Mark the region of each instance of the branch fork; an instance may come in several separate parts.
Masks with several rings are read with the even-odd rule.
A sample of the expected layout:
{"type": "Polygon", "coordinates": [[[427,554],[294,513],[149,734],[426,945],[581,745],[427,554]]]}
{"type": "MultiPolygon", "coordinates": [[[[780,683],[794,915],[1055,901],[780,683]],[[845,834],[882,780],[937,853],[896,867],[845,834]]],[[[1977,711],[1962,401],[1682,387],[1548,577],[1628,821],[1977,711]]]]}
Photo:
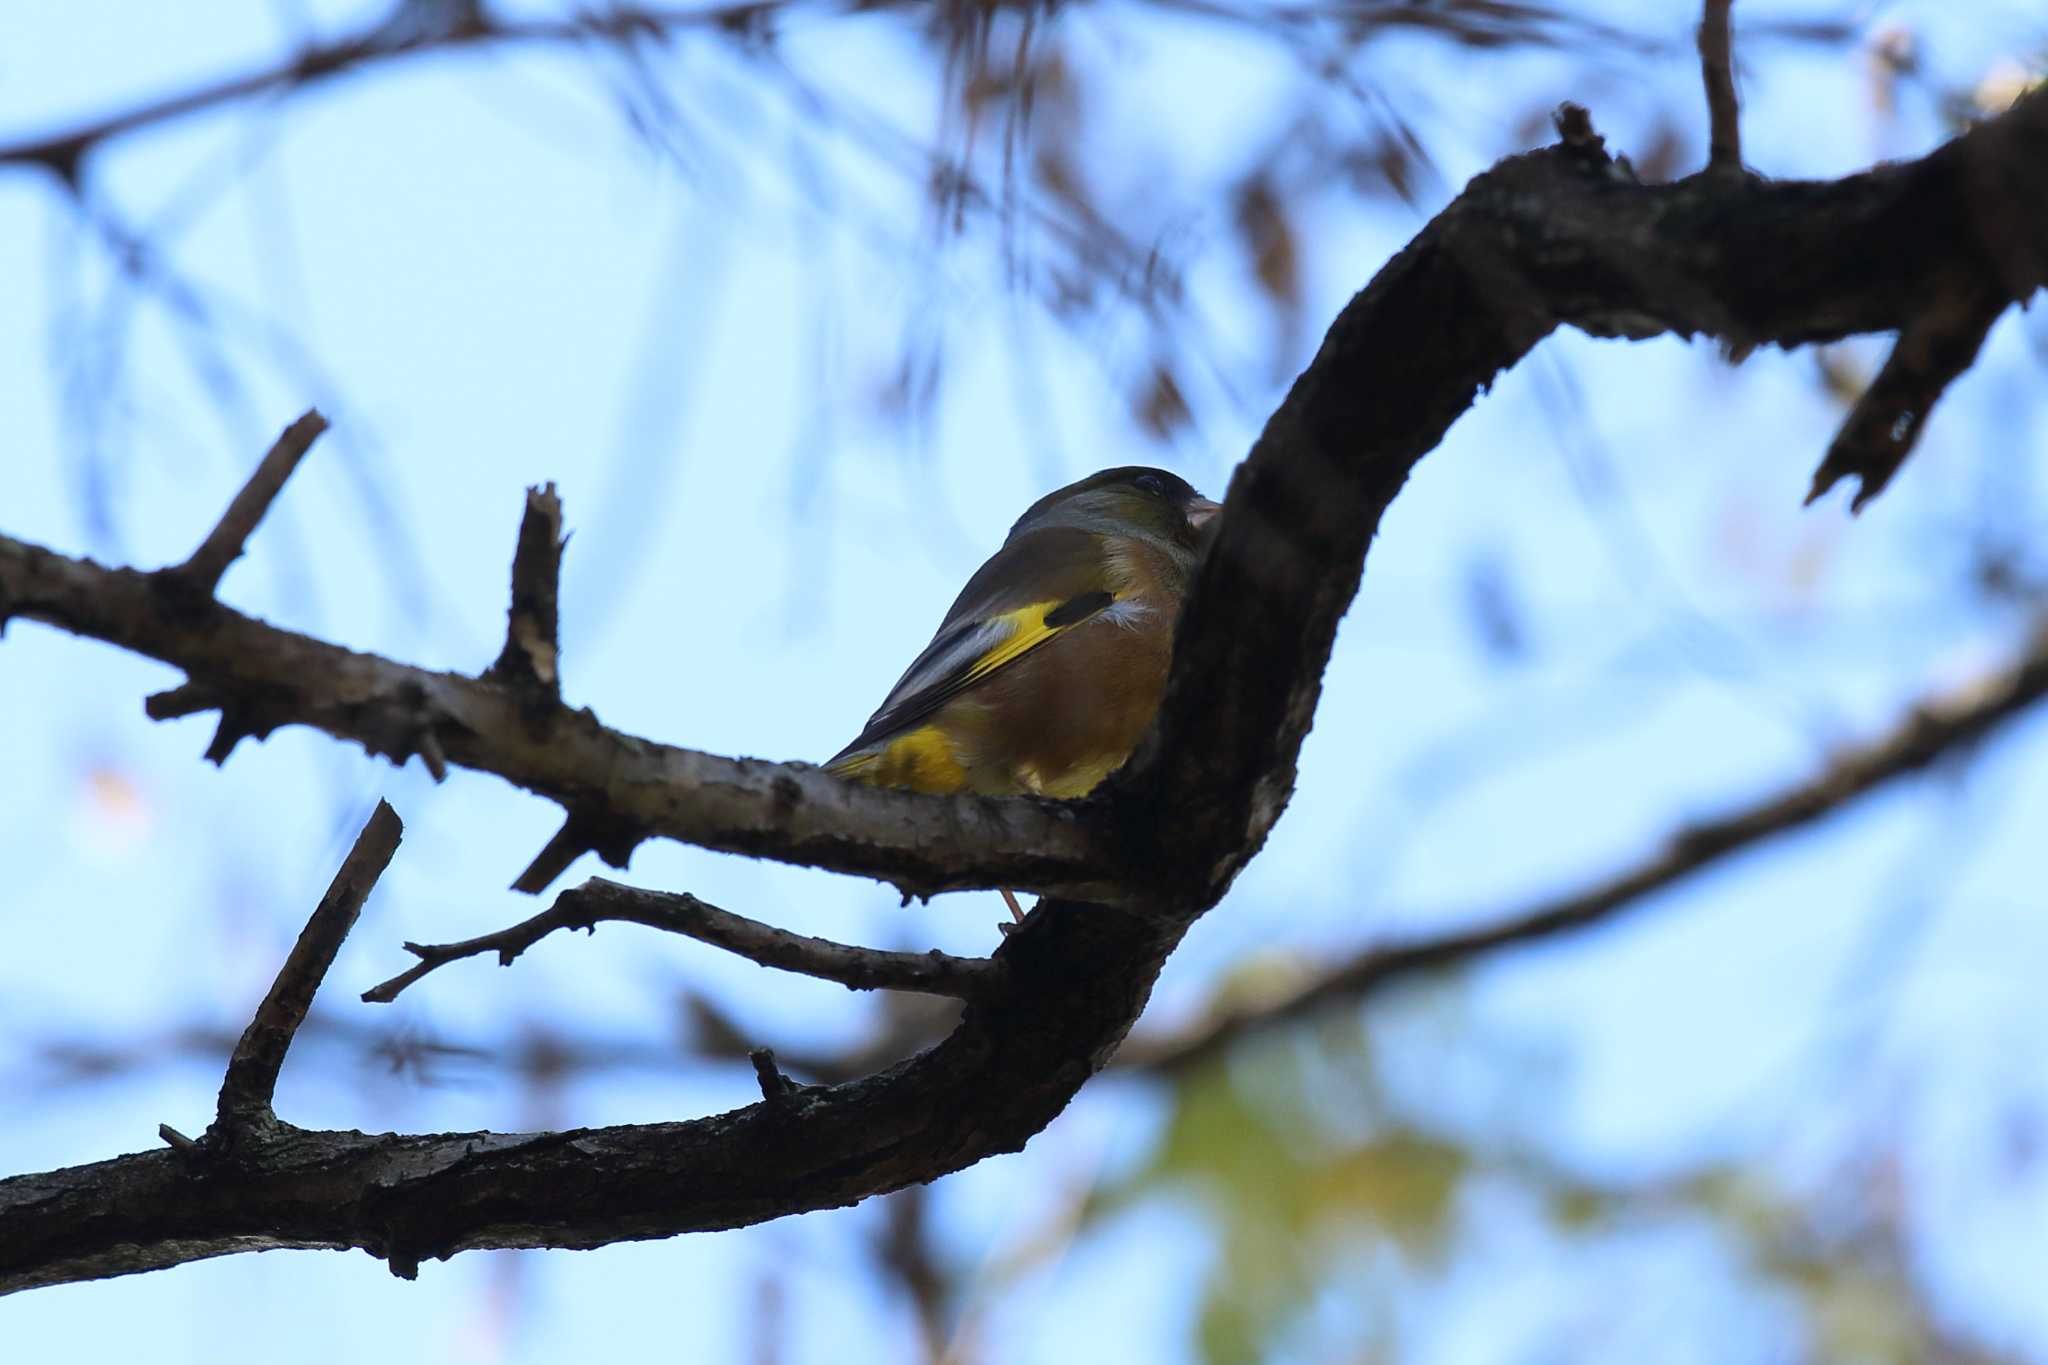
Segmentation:
{"type": "MultiPolygon", "coordinates": [[[[2036,92],[1928,157],[1822,185],[1703,175],[1670,185],[1632,185],[1598,146],[1589,120],[1564,128],[1578,143],[1510,158],[1476,180],[1353,298],[1237,472],[1178,634],[1155,736],[1101,797],[1074,805],[873,791],[799,765],[724,758],[622,736],[563,706],[544,589],[558,571],[561,540],[543,488],[527,504],[541,528],[516,556],[505,662],[524,682],[430,672],[277,629],[224,607],[211,593],[276,489],[252,492],[186,564],[153,581],[0,536],[0,601],[11,611],[178,665],[189,681],[152,703],[163,715],[222,708],[224,733],[302,722],[386,754],[437,736],[440,763],[494,772],[561,805],[574,822],[617,824],[616,853],[645,836],[884,879],[915,893],[1004,886],[1046,897],[988,960],[891,953],[806,938],[684,898],[590,881],[521,925],[462,944],[411,947],[419,963],[384,992],[464,955],[517,953],[553,929],[618,918],[688,935],[763,964],[858,988],[920,991],[967,1001],[950,1037],[860,1080],[805,1089],[764,1143],[758,1106],[689,1121],[538,1135],[294,1133],[265,1144],[278,1065],[361,900],[331,890],[244,1037],[222,1087],[215,1128],[261,1147],[264,1179],[196,1181],[177,1150],[0,1180],[0,1292],[271,1246],[366,1247],[408,1274],[423,1260],[483,1247],[581,1246],[749,1224],[932,1180],[1039,1134],[1119,1047],[1181,933],[1220,899],[1284,810],[1339,620],[1352,603],[1379,520],[1411,472],[1483,389],[1560,324],[1794,345],[1890,330],[1930,357],[1894,446],[1908,445],[1979,322],[2040,284],[2048,209],[2048,92],[2036,92]],[[1927,315],[1959,297],[1981,301],[1923,335],[1927,315]],[[2005,184],[1996,225],[1985,226],[1985,186],[2005,184]],[[1402,355],[1404,383],[1378,383],[1387,355],[1402,355]]],[[[757,1062],[765,1096],[781,1093],[780,1067],[757,1062]]]]}
{"type": "Polygon", "coordinates": [[[280,434],[209,534],[183,563],[158,571],[154,578],[174,596],[200,600],[211,599],[228,567],[244,553],[247,543],[298,464],[330,423],[315,409],[309,409],[280,434]]]}

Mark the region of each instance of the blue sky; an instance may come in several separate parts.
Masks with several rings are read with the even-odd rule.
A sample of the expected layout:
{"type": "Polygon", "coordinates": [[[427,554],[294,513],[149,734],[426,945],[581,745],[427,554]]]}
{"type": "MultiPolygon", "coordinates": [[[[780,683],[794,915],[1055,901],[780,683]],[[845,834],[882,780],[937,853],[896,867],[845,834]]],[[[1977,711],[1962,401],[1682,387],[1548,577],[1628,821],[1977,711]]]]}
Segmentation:
{"type": "MultiPolygon", "coordinates": [[[[1136,431],[1125,391],[1143,348],[1114,308],[1077,334],[1015,298],[987,235],[936,253],[917,191],[858,138],[821,133],[744,66],[687,42],[659,72],[699,135],[666,158],[635,142],[582,68],[545,52],[424,60],[123,140],[93,165],[94,190],[217,304],[220,362],[199,365],[175,314],[130,296],[70,207],[32,173],[0,175],[0,254],[21,286],[0,323],[0,530],[66,550],[152,566],[187,554],[279,426],[313,401],[336,419],[223,589],[229,602],[282,624],[429,666],[478,668],[494,654],[523,487],[553,479],[568,508],[563,631],[568,696],[620,729],[719,752],[817,760],[854,733],[968,574],[1038,492],[1101,465],[1157,459],[1217,493],[1285,381],[1220,211],[1199,194],[1269,129],[1300,76],[1283,51],[1118,8],[1072,12],[1081,59],[1115,74],[1089,164],[1185,246],[1213,384],[1191,392],[1197,424],[1164,451],[1136,431]],[[877,414],[898,339],[930,327],[948,378],[929,419],[902,425],[877,414]]],[[[1341,636],[1294,803],[1267,850],[1169,965],[1147,1023],[1187,1019],[1227,977],[1511,907],[1645,853],[1670,828],[1797,778],[1923,692],[2003,658],[2018,621],[1958,593],[1967,528],[1992,518],[2039,530],[2041,322],[2006,319],[1893,490],[1861,517],[1798,503],[1841,412],[1814,384],[1812,356],[1763,354],[1732,370],[1704,346],[1555,338],[1468,414],[1395,504],[1341,636]],[[1505,663],[1476,642],[1465,597],[1477,563],[1498,565],[1532,645],[1505,663]]],[[[2017,725],[1960,775],[1903,787],[1672,894],[1623,925],[1485,965],[1457,986],[1398,993],[1369,1016],[1402,1103],[1452,1126],[1509,1123],[1579,1168],[1644,1180],[1733,1154],[1794,1184],[1872,1129],[1896,1138],[1922,1284],[1985,1340],[2048,1359],[2048,1181],[2038,1163],[2001,1166],[2000,1134],[2048,1108],[2037,982],[2048,962],[2037,890],[2048,720],[2017,725]],[[1909,944],[1878,999],[1856,994],[1870,944],[1909,944]]],[[[69,1164],[152,1146],[156,1123],[203,1128],[219,1073],[211,1060],[53,1089],[35,1049],[57,1039],[139,1047],[194,1021],[238,1029],[372,802],[385,795],[407,821],[406,842],[332,974],[325,1010],[400,967],[400,940],[465,938],[532,913],[505,885],[554,829],[555,808],[461,772],[441,786],[294,729],[205,766],[209,719],[149,724],[140,704],[172,671],[21,622],[0,643],[6,934],[0,969],[2,1172],[69,1164]]],[[[0,1321],[29,1358],[271,1359],[550,1360],[608,1344],[706,1361],[748,1359],[762,1285],[778,1284],[788,1361],[906,1356],[912,1321],[868,1264],[879,1213],[867,1207],[728,1234],[578,1253],[463,1257],[402,1285],[367,1256],[277,1252],[6,1299],[0,1321]]],[[[943,1183],[938,1223],[991,1359],[1183,1358],[1214,1235],[1194,1203],[1148,1200],[1014,1280],[1004,1260],[1092,1188],[1142,1164],[1168,1113],[1157,1089],[1104,1080],[1026,1150],[943,1183]]],[[[1600,1318],[1609,1359],[1772,1359],[1787,1330],[1719,1249],[1681,1230],[1562,1250],[1500,1195],[1478,1203],[1472,1261],[1427,1289],[1403,1339],[1418,1361],[1525,1360],[1561,1319],[1600,1318]],[[1600,1312],[1614,1285],[1669,1314],[1600,1312]]],[[[511,968],[451,966],[375,1017],[429,1034],[501,1041],[536,1023],[658,1047],[674,1038],[679,987],[718,998],[766,1042],[832,1048],[874,1026],[876,1002],[622,928],[544,945],[511,968]]],[[[1641,147],[1665,104],[1694,116],[1684,6],[1660,32],[1677,46],[1579,85],[1571,52],[1497,57],[1406,39],[1392,68],[1429,112],[1442,181],[1413,208],[1310,198],[1301,346],[1459,183],[1513,147],[1513,117],[1566,96],[1587,100],[1614,146],[1641,147]]],[[[281,53],[296,6],[216,4],[205,14],[120,4],[17,8],[0,20],[0,137],[9,140],[281,53]]],[[[284,1074],[280,1111],[306,1126],[501,1129],[675,1118],[747,1102],[750,1076],[695,1063],[610,1071],[538,1100],[490,1063],[454,1064],[434,1087],[384,1075],[345,1046],[303,1047],[284,1074]]],[[[994,897],[903,907],[883,888],[666,845],[640,849],[629,874],[813,934],[975,953],[994,944],[994,897]]],[[[1862,54],[1781,47],[1747,69],[1749,159],[1773,175],[1837,175],[1943,136],[1924,99],[1872,118],[1862,54]]],[[[935,118],[928,60],[886,16],[818,23],[790,43],[791,65],[917,137],[935,118]]],[[[2019,7],[1985,6],[1960,24],[1925,4],[1869,17],[1921,25],[1931,72],[1962,86],[2040,31],[2019,7]]],[[[1306,1360],[1356,1333],[1336,1293],[1296,1348],[1306,1360]]],[[[306,5],[330,33],[367,7],[306,5]]]]}

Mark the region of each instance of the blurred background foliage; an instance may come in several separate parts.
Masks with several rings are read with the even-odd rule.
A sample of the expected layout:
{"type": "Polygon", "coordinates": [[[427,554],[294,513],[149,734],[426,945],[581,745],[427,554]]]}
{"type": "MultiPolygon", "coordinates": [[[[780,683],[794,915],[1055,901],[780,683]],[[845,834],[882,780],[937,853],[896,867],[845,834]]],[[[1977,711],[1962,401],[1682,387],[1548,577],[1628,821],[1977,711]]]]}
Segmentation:
{"type": "MultiPolygon", "coordinates": [[[[1231,1004],[1250,1010],[1364,944],[1443,933],[1624,867],[1703,811],[1736,809],[2006,656],[2044,608],[2042,318],[2004,320],[1895,488],[1862,520],[1797,506],[1809,470],[1884,352],[1875,341],[1728,364],[1709,349],[1558,338],[1496,386],[1396,503],[1334,665],[1296,803],[1270,850],[1174,961],[1133,1053],[1023,1155],[860,1210],[630,1252],[472,1258],[411,1288],[370,1287],[309,1252],[285,1272],[225,1263],[154,1277],[408,1313],[420,1358],[542,1359],[694,1294],[647,1350],[692,1359],[1136,1359],[1230,1361],[2048,1361],[2048,1064],[2041,881],[2048,731],[2038,717],[1827,824],[1632,907],[1627,921],[1333,1002],[1170,1067],[1142,1054],[1231,1004]]],[[[1481,0],[756,3],[693,7],[276,0],[204,17],[108,2],[2,21],[0,235],[31,288],[9,329],[8,533],[149,564],[181,554],[283,418],[316,401],[339,423],[263,536],[245,600],[287,624],[437,667],[485,659],[520,483],[560,475],[570,487],[569,690],[615,724],[710,748],[813,757],[836,748],[1018,506],[1088,467],[1172,463],[1214,493],[1347,294],[1492,159],[1547,140],[1554,105],[1575,99],[1646,180],[1688,174],[1706,155],[1688,5],[1481,0]],[[137,108],[82,147],[60,135],[137,108]]],[[[284,735],[214,774],[186,731],[141,726],[139,671],[14,628],[0,651],[19,766],[6,923],[18,942],[59,903],[102,917],[6,965],[10,1171],[133,1149],[172,1103],[195,1104],[369,795],[387,780],[415,829],[388,900],[469,915],[408,936],[450,939],[526,913],[495,890],[544,838],[546,814],[284,735]],[[118,888],[156,884],[161,936],[121,947],[190,979],[103,1002],[85,985],[118,888]],[[251,818],[288,800],[320,811],[284,832],[251,818]],[[412,845],[452,850],[407,881],[412,845]]],[[[566,1125],[700,1112],[745,1100],[744,1049],[767,1042],[804,1079],[861,1074],[937,1036],[944,1007],[834,998],[608,932],[383,1015],[325,998],[294,1059],[304,1108],[360,1128],[566,1125]]],[[[2048,23],[2032,5],[1741,3],[1735,12],[1748,159],[1763,174],[1829,176],[1926,150],[2042,78],[2048,23]]],[[[900,909],[880,895],[648,849],[633,871],[814,932],[985,952],[981,910],[900,909]]],[[[132,1286],[23,1300],[23,1340],[132,1286]]],[[[348,961],[385,976],[397,934],[366,922],[348,961]]]]}

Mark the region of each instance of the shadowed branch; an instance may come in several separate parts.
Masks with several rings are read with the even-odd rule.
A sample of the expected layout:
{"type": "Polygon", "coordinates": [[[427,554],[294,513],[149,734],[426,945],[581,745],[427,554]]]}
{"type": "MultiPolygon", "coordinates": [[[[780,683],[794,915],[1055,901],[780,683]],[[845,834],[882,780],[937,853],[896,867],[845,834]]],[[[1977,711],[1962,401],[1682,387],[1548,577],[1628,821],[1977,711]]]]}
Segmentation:
{"type": "Polygon", "coordinates": [[[1739,107],[1733,72],[1731,23],[1732,0],[1704,0],[1703,14],[1696,35],[1710,120],[1709,171],[1722,174],[1742,171],[1739,107]]]}
{"type": "Polygon", "coordinates": [[[1560,145],[1509,159],[1475,180],[1349,303],[1238,471],[1177,636],[1166,700],[1154,735],[1101,796],[1070,804],[918,796],[844,784],[808,767],[722,758],[626,737],[556,703],[539,711],[503,684],[409,667],[263,624],[213,602],[170,614],[148,580],[0,537],[0,609],[178,665],[191,681],[162,700],[164,708],[241,704],[262,724],[304,723],[402,760],[430,728],[449,762],[497,773],[600,824],[622,845],[650,835],[891,880],[911,890],[1004,886],[1054,892],[992,955],[1006,988],[969,1000],[952,1035],[898,1065],[837,1085],[785,1088],[763,1059],[764,1102],[689,1122],[537,1134],[382,1134],[293,1130],[245,1145],[236,1174],[196,1179],[188,1154],[160,1150],[0,1181],[0,1291],[135,1271],[263,1247],[363,1247],[409,1277],[424,1259],[482,1247],[581,1247],[755,1223],[925,1182],[1020,1145],[1042,1130],[1119,1047],[1186,926],[1218,902],[1285,808],[1339,619],[1352,602],[1378,522],[1412,469],[1493,380],[1560,324],[1603,335],[1707,334],[1738,345],[1799,344],[1907,327],[1949,299],[2025,300],[2048,272],[2048,92],[2037,93],[1925,158],[1824,184],[1712,175],[1645,187],[1607,155],[1581,113],[1560,145]]]}
{"type": "Polygon", "coordinates": [[[388,1003],[414,982],[449,962],[493,952],[505,966],[538,941],[561,928],[593,931],[598,922],[634,923],[696,939],[769,967],[831,981],[859,990],[890,989],[972,1000],[986,996],[999,982],[1000,972],[991,959],[964,959],[936,951],[913,953],[878,950],[795,934],[719,908],[689,894],[652,891],[595,878],[561,894],[549,909],[503,931],[445,945],[404,944],[405,949],[421,960],[413,968],[363,993],[365,1002],[388,1003]]]}

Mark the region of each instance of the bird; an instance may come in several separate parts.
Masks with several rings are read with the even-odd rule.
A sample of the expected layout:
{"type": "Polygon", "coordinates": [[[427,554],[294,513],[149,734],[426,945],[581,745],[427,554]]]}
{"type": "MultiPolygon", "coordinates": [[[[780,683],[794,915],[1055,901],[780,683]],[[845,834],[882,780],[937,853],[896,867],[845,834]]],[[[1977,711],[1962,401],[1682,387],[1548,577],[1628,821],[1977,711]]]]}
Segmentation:
{"type": "MultiPolygon", "coordinates": [[[[926,792],[1075,798],[1090,791],[1125,762],[1150,725],[1163,696],[1177,621],[1220,506],[1168,471],[1141,465],[1103,470],[1039,498],[1014,524],[1001,547],[966,583],[923,652],[916,657],[856,738],[823,766],[836,776],[869,785],[926,792]]],[[[1013,918],[1023,918],[1013,893],[1002,891],[1013,918]]]]}

